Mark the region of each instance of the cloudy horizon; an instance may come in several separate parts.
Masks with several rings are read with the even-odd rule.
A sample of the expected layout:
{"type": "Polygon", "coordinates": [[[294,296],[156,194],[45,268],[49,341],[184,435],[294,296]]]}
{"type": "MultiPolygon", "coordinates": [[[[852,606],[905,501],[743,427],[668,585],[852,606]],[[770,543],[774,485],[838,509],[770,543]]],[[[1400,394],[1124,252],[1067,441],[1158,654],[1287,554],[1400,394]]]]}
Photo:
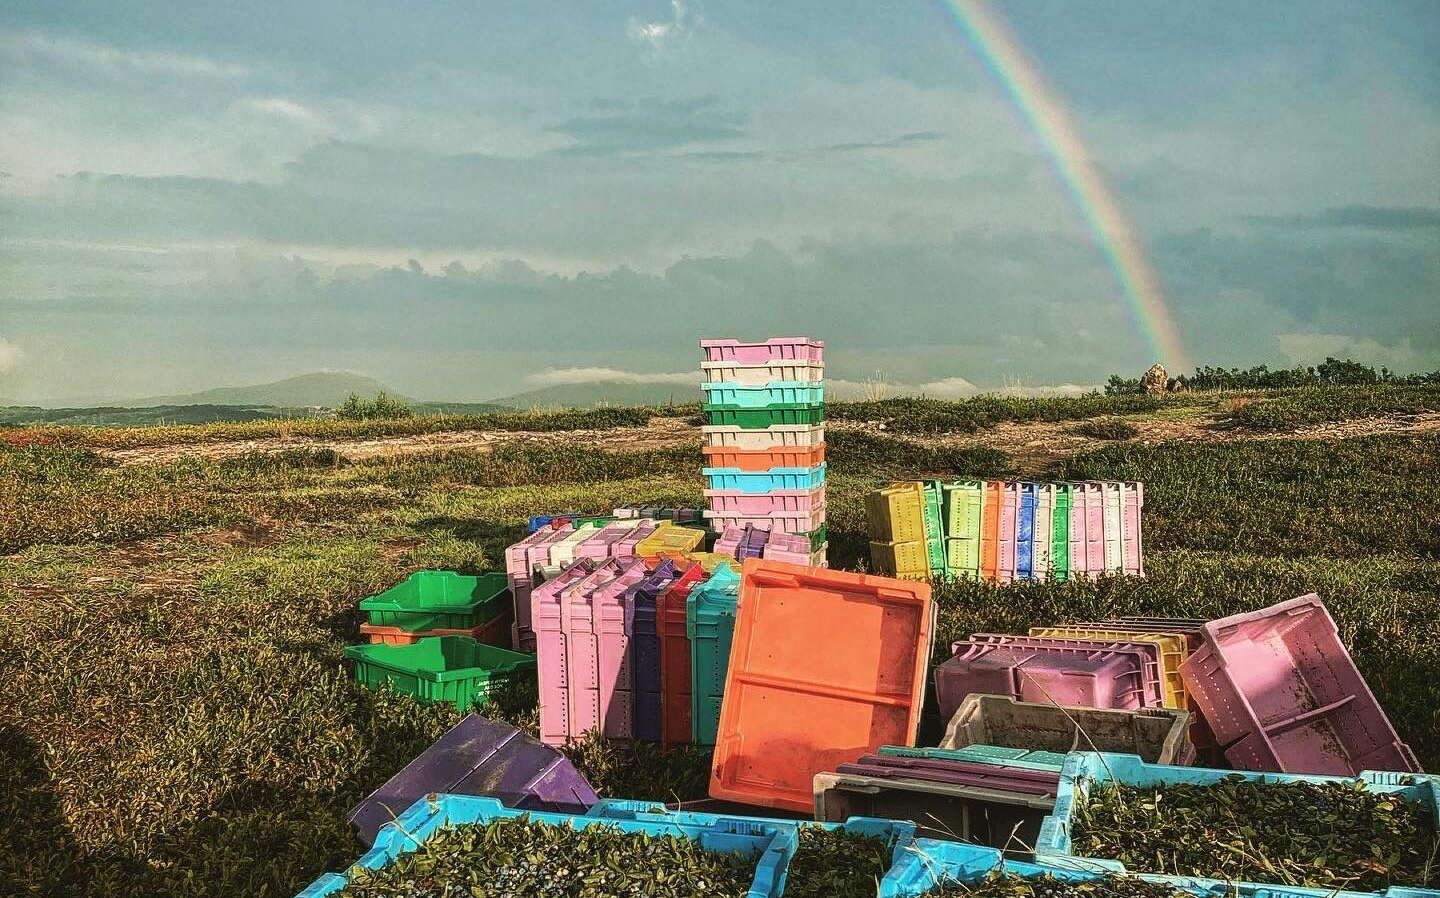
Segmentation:
{"type": "MultiPolygon", "coordinates": [[[[200,13],[147,0],[118,8],[88,0],[61,0],[0,8],[0,398],[176,394],[327,369],[359,371],[418,398],[480,400],[531,389],[565,370],[670,383],[696,368],[700,336],[806,333],[828,341],[827,375],[855,386],[877,378],[936,394],[1008,385],[1088,385],[1156,361],[1103,253],[1034,132],[939,3],[606,2],[481,9],[300,0],[281,9],[237,4],[200,13]]],[[[1332,354],[1404,371],[1440,369],[1440,56],[1440,5],[1422,1],[1148,5],[991,2],[1064,103],[1154,267],[1189,355],[1197,364],[1313,364],[1332,354]]]]}

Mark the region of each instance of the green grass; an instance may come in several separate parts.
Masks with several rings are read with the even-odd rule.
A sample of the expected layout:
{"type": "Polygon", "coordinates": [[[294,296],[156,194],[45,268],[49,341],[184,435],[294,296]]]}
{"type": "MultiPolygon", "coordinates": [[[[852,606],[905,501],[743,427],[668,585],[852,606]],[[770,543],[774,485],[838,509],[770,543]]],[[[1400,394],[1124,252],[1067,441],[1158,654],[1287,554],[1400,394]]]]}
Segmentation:
{"type": "Polygon", "coordinates": [[[1231,416],[1236,423],[1259,430],[1277,431],[1312,425],[1399,414],[1415,414],[1440,411],[1440,385],[1411,386],[1375,385],[1362,387],[1294,390],[1256,401],[1238,404],[1231,416]]]}
{"type": "MultiPolygon", "coordinates": [[[[356,602],[421,568],[492,569],[529,514],[559,509],[601,512],[621,503],[694,504],[701,499],[696,446],[622,454],[513,446],[491,453],[457,452],[342,465],[330,454],[305,452],[119,468],[82,449],[0,450],[0,562],[0,837],[0,892],[24,895],[289,896],[325,869],[341,869],[361,852],[343,821],[347,810],[459,718],[454,710],[364,690],[351,682],[341,649],[358,640],[356,602]]],[[[1431,770],[1440,768],[1440,497],[1440,437],[1383,436],[1337,442],[1276,440],[1207,445],[1115,445],[1068,460],[1055,475],[1145,480],[1146,579],[1095,582],[940,586],[937,655],[949,641],[978,630],[1022,632],[1028,625],[1131,613],[1220,616],[1315,591],[1325,598],[1362,672],[1401,733],[1431,770]]],[[[880,482],[912,475],[999,475],[1010,469],[1006,454],[992,449],[956,450],[837,430],[831,437],[829,508],[832,564],[864,565],[863,494],[880,482]]],[[[571,752],[602,793],[657,800],[703,795],[709,759],[704,751],[669,753],[588,741],[571,752]]],[[[490,712],[533,728],[533,696],[521,695],[490,712]]]]}
{"type": "Polygon", "coordinates": [[[1104,418],[1085,421],[1071,428],[1071,432],[1077,435],[1099,440],[1128,440],[1139,436],[1142,431],[1136,424],[1117,418],[1104,418]]]}
{"type": "Polygon", "coordinates": [[[931,434],[980,431],[1005,422],[1058,421],[1078,420],[1113,415],[1153,414],[1184,407],[1216,407],[1216,397],[1197,394],[1154,396],[1143,394],[1110,396],[1093,393],[1077,397],[1028,398],[985,395],[962,401],[951,401],[921,398],[902,398],[872,401],[826,403],[827,420],[883,423],[887,431],[899,434],[931,434]]]}

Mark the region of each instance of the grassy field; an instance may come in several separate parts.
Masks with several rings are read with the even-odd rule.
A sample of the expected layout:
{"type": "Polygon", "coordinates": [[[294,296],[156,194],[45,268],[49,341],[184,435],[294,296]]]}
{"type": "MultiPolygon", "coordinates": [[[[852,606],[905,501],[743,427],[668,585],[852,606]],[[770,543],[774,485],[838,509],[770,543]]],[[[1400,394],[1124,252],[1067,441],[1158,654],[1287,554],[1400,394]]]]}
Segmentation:
{"type": "MultiPolygon", "coordinates": [[[[0,675],[8,688],[0,709],[0,893],[24,895],[287,896],[325,869],[340,869],[360,851],[343,821],[346,810],[458,719],[455,712],[361,689],[351,682],[341,649],[358,639],[356,601],[419,568],[493,569],[529,514],[564,508],[598,512],[626,502],[698,504],[698,446],[618,454],[527,446],[347,463],[325,449],[117,468],[86,449],[39,445],[0,450],[0,585],[0,675]]],[[[943,586],[938,647],[973,630],[1023,631],[1028,625],[1130,613],[1212,616],[1261,606],[1314,590],[1326,600],[1370,685],[1429,770],[1440,767],[1440,437],[1369,436],[1336,442],[1276,439],[1207,445],[1113,445],[1069,459],[1055,476],[1144,480],[1147,578],[1089,583],[943,586]]],[[[929,448],[898,438],[835,431],[830,437],[830,557],[836,566],[864,565],[863,493],[900,475],[1004,475],[1010,458],[1001,450],[929,448]]],[[[708,760],[701,751],[628,753],[607,744],[586,743],[571,752],[602,793],[663,800],[703,795],[708,760]]],[[[490,712],[533,726],[533,697],[516,696],[490,712]]]]}

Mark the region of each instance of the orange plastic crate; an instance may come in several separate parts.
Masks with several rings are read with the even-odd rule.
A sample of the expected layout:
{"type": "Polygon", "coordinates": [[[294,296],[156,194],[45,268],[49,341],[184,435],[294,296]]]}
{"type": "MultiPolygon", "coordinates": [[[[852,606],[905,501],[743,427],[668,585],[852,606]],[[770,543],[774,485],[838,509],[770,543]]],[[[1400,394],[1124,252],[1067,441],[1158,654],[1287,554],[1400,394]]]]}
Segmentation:
{"type": "Polygon", "coordinates": [[[825,461],[825,443],[808,447],[776,447],[766,450],[742,450],[729,447],[706,446],[702,449],[707,467],[737,468],[743,471],[766,471],[778,467],[814,467],[825,461]]]}
{"type": "Polygon", "coordinates": [[[360,624],[360,634],[368,636],[370,644],[409,645],[428,637],[451,636],[469,636],[480,642],[508,649],[512,647],[511,625],[513,621],[513,612],[507,608],[500,615],[484,624],[471,628],[457,629],[445,628],[411,631],[397,627],[360,624]]]}
{"type": "Polygon", "coordinates": [[[813,776],[887,745],[915,745],[934,630],[934,613],[929,584],[748,558],[744,565],[709,792],[712,797],[806,813],[814,811],[813,776]]]}

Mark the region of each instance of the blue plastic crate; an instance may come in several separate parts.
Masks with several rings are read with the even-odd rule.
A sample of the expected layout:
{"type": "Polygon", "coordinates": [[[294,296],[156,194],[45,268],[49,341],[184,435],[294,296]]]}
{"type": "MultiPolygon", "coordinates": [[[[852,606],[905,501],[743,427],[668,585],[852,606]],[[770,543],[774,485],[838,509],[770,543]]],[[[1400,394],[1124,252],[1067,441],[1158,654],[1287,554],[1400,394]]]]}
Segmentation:
{"type": "MultiPolygon", "coordinates": [[[[401,854],[414,850],[444,825],[485,824],[495,820],[528,816],[532,822],[578,827],[611,826],[624,832],[682,836],[698,841],[705,850],[745,852],[756,856],[756,874],[746,898],[778,898],[782,894],[785,872],[798,844],[794,826],[782,826],[750,819],[713,815],[709,821],[664,821],[530,812],[510,809],[493,799],[444,794],[419,800],[393,822],[381,828],[372,849],[361,857],[354,866],[370,869],[380,869],[401,854]]],[[[295,898],[322,898],[342,889],[349,880],[344,874],[324,873],[295,898]]]]}
{"type": "Polygon", "coordinates": [[[1036,483],[1021,482],[1019,486],[1019,504],[1017,516],[1016,549],[1016,579],[1034,579],[1033,570],[1034,544],[1034,522],[1036,503],[1036,483]]]}
{"type": "Polygon", "coordinates": [[[798,381],[773,381],[763,386],[752,386],[731,382],[706,382],[701,384],[705,404],[730,406],[745,409],[762,409],[775,405],[795,405],[820,406],[824,401],[824,384],[798,381]]]}
{"type": "Polygon", "coordinates": [[[708,481],[707,488],[713,490],[733,490],[751,494],[761,494],[779,490],[808,490],[823,486],[826,475],[826,463],[811,467],[778,467],[762,472],[744,471],[738,468],[701,468],[708,481]]]}
{"type": "MultiPolygon", "coordinates": [[[[919,839],[897,853],[897,859],[880,885],[877,898],[915,898],[942,883],[976,884],[992,872],[1028,877],[1049,875],[1057,879],[1072,881],[1092,881],[1107,875],[1125,875],[1209,898],[1373,898],[1373,894],[1326,889],[1225,882],[1209,879],[1141,874],[1107,873],[1095,869],[1073,869],[1041,862],[1031,863],[1004,859],[998,849],[947,841],[919,839]]],[[[1384,894],[1389,898],[1430,898],[1438,893],[1425,889],[1393,888],[1384,894]]]]}
{"type": "MultiPolygon", "coordinates": [[[[1175,784],[1209,785],[1237,775],[1249,780],[1274,783],[1363,782],[1367,788],[1378,793],[1393,794],[1426,806],[1433,825],[1440,830],[1440,777],[1395,772],[1365,771],[1357,777],[1266,773],[1161,765],[1144,762],[1134,755],[1087,752],[1071,752],[1061,772],[1054,812],[1044,820],[1034,851],[1037,862],[1075,869],[1125,871],[1123,864],[1112,859],[1078,857],[1072,852],[1071,824],[1079,804],[1085,801],[1091,784],[1113,782],[1142,788],[1175,784]]],[[[1440,898],[1440,890],[1393,887],[1382,893],[1313,889],[1309,890],[1265,885],[1273,896],[1290,895],[1383,896],[1387,898],[1440,898]]]]}
{"type": "Polygon", "coordinates": [[[957,749],[931,748],[915,748],[900,746],[882,746],[877,753],[897,757],[924,758],[938,758],[973,763],[982,763],[1015,767],[1023,769],[1058,773],[1063,767],[1066,757],[1065,753],[983,744],[973,744],[957,749]]]}

